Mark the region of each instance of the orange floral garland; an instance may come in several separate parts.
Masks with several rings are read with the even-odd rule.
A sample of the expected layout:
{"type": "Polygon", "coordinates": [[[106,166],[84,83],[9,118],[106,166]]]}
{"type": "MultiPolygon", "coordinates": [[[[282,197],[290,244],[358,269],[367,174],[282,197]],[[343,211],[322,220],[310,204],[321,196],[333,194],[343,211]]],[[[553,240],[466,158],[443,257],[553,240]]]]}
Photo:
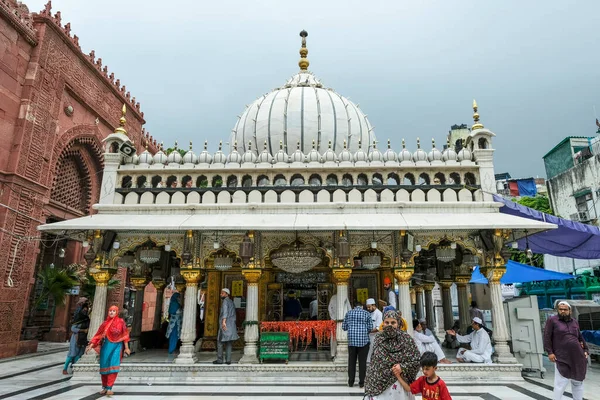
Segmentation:
{"type": "Polygon", "coordinates": [[[303,343],[305,351],[313,339],[313,332],[317,342],[317,346],[320,346],[329,341],[332,337],[335,338],[336,326],[336,322],[332,320],[325,320],[321,321],[297,321],[275,322],[261,322],[260,326],[261,332],[288,332],[292,341],[296,344],[296,351],[299,343],[303,343]]]}

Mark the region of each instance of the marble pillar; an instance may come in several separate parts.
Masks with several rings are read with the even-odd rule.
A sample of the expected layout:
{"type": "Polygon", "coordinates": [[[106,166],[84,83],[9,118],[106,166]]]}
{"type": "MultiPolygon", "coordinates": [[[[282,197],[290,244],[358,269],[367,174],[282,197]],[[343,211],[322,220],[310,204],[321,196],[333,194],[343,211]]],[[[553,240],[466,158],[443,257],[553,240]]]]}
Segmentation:
{"type": "Polygon", "coordinates": [[[257,355],[258,349],[259,332],[258,321],[258,310],[259,306],[258,289],[258,285],[261,275],[261,270],[254,268],[242,269],[242,273],[247,282],[246,322],[244,334],[245,345],[244,346],[244,353],[239,362],[241,364],[258,364],[259,362],[257,355]]]}
{"type": "Polygon", "coordinates": [[[152,283],[156,290],[157,294],[155,306],[156,306],[154,317],[153,330],[160,330],[162,323],[162,312],[164,296],[164,290],[166,286],[166,281],[163,279],[153,279],[152,283]]]}
{"type": "Polygon", "coordinates": [[[500,267],[482,269],[483,274],[488,278],[492,307],[492,313],[493,335],[495,342],[494,348],[497,355],[497,363],[508,364],[518,363],[516,359],[511,352],[508,344],[509,334],[503,304],[503,299],[500,281],[501,277],[506,271],[506,266],[500,267]]]}
{"type": "Polygon", "coordinates": [[[348,299],[348,283],[352,270],[349,268],[339,268],[332,271],[337,289],[337,317],[338,319],[336,327],[336,354],[334,363],[338,364],[347,365],[348,361],[348,347],[347,332],[342,329],[342,323],[345,316],[346,310],[345,304],[348,299]]]}
{"type": "Polygon", "coordinates": [[[135,353],[141,349],[140,342],[140,338],[142,329],[143,311],[144,291],[147,284],[147,280],[146,277],[132,277],[129,279],[136,290],[133,314],[133,321],[130,333],[130,350],[135,353]]]}
{"type": "Polygon", "coordinates": [[[455,278],[457,286],[458,298],[459,315],[460,329],[464,334],[471,323],[470,318],[469,308],[468,291],[468,284],[470,277],[467,276],[463,277],[457,277],[455,278]]]}
{"type": "Polygon", "coordinates": [[[436,327],[434,311],[433,290],[435,285],[432,283],[428,283],[423,285],[424,289],[425,299],[425,317],[427,322],[427,326],[428,326],[430,330],[434,331],[435,327],[436,327]]]}
{"type": "Polygon", "coordinates": [[[440,284],[442,292],[443,321],[444,330],[451,329],[454,323],[452,304],[451,287],[453,283],[452,281],[441,281],[440,284]]]}
{"type": "Polygon", "coordinates": [[[186,281],[186,286],[184,300],[182,331],[181,339],[182,343],[179,354],[175,360],[175,364],[192,364],[197,362],[195,354],[194,341],[196,338],[196,320],[197,298],[198,284],[201,279],[201,271],[197,269],[182,269],[180,273],[186,281]]]}
{"type": "MultiPolygon", "coordinates": [[[[106,317],[106,307],[108,288],[108,282],[116,271],[112,269],[110,270],[102,269],[97,272],[92,272],[91,274],[96,283],[95,291],[90,318],[90,323],[88,331],[88,340],[92,339],[106,317]]],[[[85,364],[90,363],[98,363],[98,358],[97,354],[94,350],[90,350],[88,353],[83,355],[80,362],[85,364]]]]}
{"type": "Polygon", "coordinates": [[[421,320],[419,319],[425,318],[424,302],[423,297],[423,286],[417,285],[416,287],[415,285],[416,305],[416,309],[417,319],[421,320]]]}
{"type": "Polygon", "coordinates": [[[413,331],[412,320],[412,313],[410,291],[409,284],[413,274],[414,270],[410,268],[394,269],[394,275],[397,282],[399,291],[398,302],[398,310],[402,312],[402,316],[408,322],[407,331],[411,335],[413,331]]]}

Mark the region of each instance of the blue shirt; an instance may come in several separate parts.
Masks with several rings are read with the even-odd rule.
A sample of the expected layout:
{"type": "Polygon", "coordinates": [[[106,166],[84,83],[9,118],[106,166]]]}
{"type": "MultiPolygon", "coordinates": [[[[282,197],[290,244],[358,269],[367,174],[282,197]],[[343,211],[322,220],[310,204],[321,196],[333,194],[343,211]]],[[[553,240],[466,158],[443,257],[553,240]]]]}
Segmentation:
{"type": "Polygon", "coordinates": [[[347,313],[342,324],[342,328],[344,331],[348,331],[348,346],[353,347],[362,347],[369,344],[369,333],[372,329],[373,322],[369,313],[361,307],[356,307],[347,313]]]}

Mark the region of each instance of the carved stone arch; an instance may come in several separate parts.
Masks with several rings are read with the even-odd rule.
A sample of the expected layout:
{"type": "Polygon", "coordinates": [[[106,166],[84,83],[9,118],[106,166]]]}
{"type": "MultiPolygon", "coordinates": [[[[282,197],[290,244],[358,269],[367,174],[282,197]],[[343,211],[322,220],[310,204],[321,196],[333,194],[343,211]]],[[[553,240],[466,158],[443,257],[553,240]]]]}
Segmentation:
{"type": "Polygon", "coordinates": [[[220,255],[233,258],[233,263],[232,267],[239,267],[242,265],[242,261],[237,252],[231,250],[225,246],[224,246],[219,249],[210,251],[203,259],[202,257],[202,263],[201,267],[208,269],[214,269],[214,259],[216,255],[220,255]]]}
{"type": "MultiPolygon", "coordinates": [[[[91,207],[98,198],[100,190],[102,165],[103,158],[99,142],[96,136],[88,134],[75,137],[64,145],[61,143],[55,147],[55,151],[62,148],[56,160],[53,173],[50,197],[57,202],[84,215],[91,212],[91,207]]],[[[63,136],[73,137],[74,134],[72,130],[63,136]]]]}
{"type": "Polygon", "coordinates": [[[118,260],[129,252],[137,253],[138,248],[148,243],[152,243],[156,247],[163,247],[168,244],[171,246],[171,252],[175,253],[176,258],[182,262],[183,244],[183,234],[172,234],[164,233],[164,234],[145,236],[146,235],[132,236],[118,236],[120,246],[117,251],[113,251],[112,256],[110,259],[110,265],[116,268],[118,260]]]}

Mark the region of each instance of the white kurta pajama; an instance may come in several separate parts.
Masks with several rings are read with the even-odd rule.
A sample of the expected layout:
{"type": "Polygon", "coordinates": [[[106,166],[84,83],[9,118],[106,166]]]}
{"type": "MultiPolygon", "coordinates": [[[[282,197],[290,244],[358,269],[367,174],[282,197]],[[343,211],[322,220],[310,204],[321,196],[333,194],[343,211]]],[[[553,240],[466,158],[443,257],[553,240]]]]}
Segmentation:
{"type": "MultiPolygon", "coordinates": [[[[372,330],[373,329],[379,329],[379,328],[383,321],[383,316],[382,312],[378,309],[375,309],[375,311],[371,312],[371,318],[373,322],[372,330]]],[[[377,334],[377,332],[373,333],[369,333],[369,339],[371,344],[367,358],[367,362],[370,362],[371,355],[373,351],[373,345],[375,337],[377,334]]]]}
{"type": "Polygon", "coordinates": [[[429,336],[421,332],[415,331],[413,333],[414,340],[421,355],[425,352],[429,351],[435,353],[439,362],[446,357],[442,349],[433,336],[429,336]]]}
{"type": "Polygon", "coordinates": [[[493,352],[490,338],[487,332],[481,327],[478,331],[474,330],[468,335],[456,335],[456,338],[459,343],[470,343],[471,350],[467,350],[463,348],[459,349],[456,357],[463,359],[468,362],[481,363],[492,363],[491,356],[493,352]]]}

